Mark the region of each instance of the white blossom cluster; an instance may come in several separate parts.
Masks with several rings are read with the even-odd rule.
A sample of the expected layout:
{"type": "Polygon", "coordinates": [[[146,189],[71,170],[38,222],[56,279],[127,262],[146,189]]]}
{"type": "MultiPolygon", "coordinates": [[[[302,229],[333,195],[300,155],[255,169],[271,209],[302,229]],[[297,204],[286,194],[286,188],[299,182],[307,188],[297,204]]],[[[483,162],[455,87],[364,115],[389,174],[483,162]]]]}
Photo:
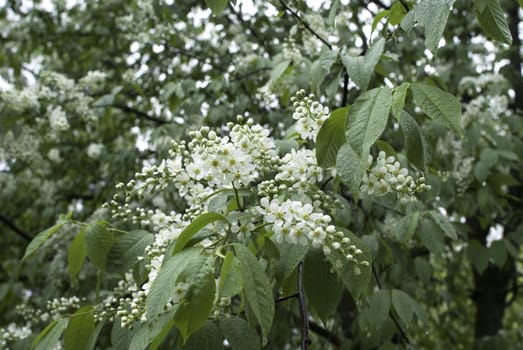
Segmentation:
{"type": "Polygon", "coordinates": [[[471,122],[475,121],[484,127],[494,131],[495,135],[503,137],[510,133],[510,128],[505,119],[510,115],[510,111],[508,107],[509,102],[507,97],[500,95],[496,96],[484,95],[480,95],[468,103],[462,119],[462,126],[467,127],[471,122]]]}
{"type": "Polygon", "coordinates": [[[466,93],[471,96],[475,96],[475,95],[483,92],[487,92],[489,94],[499,94],[502,90],[506,89],[509,85],[508,81],[500,74],[488,73],[484,73],[477,76],[471,76],[465,77],[460,81],[459,85],[458,90],[461,94],[466,93]]]}
{"type": "Polygon", "coordinates": [[[363,177],[361,191],[371,195],[382,196],[388,193],[395,192],[402,203],[412,202],[416,200],[415,194],[422,191],[430,190],[430,185],[425,184],[425,177],[420,177],[415,181],[408,173],[408,169],[402,168],[399,162],[392,156],[387,157],[384,151],[380,151],[375,163],[372,167],[373,162],[373,158],[370,154],[368,162],[370,167],[363,177]]]}
{"type": "Polygon", "coordinates": [[[8,349],[8,343],[14,342],[26,338],[32,334],[32,331],[29,325],[20,326],[15,323],[11,323],[4,327],[0,327],[0,349],[8,349]]]}
{"type": "Polygon", "coordinates": [[[299,90],[291,99],[291,101],[295,110],[292,116],[296,121],[295,129],[303,140],[310,140],[315,141],[319,130],[329,115],[329,110],[317,101],[316,102],[314,94],[307,95],[305,90],[299,90]]]}
{"type": "Polygon", "coordinates": [[[55,298],[47,301],[46,306],[47,309],[52,318],[55,318],[59,316],[68,312],[73,312],[81,306],[82,299],[81,299],[76,296],[73,296],[68,298],[66,297],[55,298]]]}

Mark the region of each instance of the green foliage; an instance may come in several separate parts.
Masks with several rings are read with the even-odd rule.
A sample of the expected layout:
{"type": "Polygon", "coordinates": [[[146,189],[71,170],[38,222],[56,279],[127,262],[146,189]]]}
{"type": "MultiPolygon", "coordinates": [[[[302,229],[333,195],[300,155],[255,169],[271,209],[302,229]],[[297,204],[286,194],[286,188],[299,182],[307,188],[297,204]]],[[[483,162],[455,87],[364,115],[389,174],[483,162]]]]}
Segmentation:
{"type": "Polygon", "coordinates": [[[502,8],[498,0],[474,0],[474,7],[477,19],[482,28],[486,34],[499,41],[510,45],[512,42],[512,37],[502,8]]]}
{"type": "Polygon", "coordinates": [[[316,157],[319,165],[325,168],[336,164],[336,158],[339,149],[346,141],[344,130],[346,123],[346,118],[349,107],[345,107],[334,110],[322,126],[317,136],[316,149],[316,157]]]}
{"type": "Polygon", "coordinates": [[[350,77],[359,88],[363,91],[367,90],[368,85],[370,81],[376,65],[377,65],[383,53],[385,45],[385,38],[380,38],[374,42],[364,56],[353,57],[349,56],[342,56],[342,62],[350,77]]]}
{"type": "Polygon", "coordinates": [[[93,313],[93,306],[84,306],[76,311],[70,318],[67,327],[64,332],[64,343],[65,349],[83,349],[88,350],[94,348],[98,332],[96,331],[93,313]]]}

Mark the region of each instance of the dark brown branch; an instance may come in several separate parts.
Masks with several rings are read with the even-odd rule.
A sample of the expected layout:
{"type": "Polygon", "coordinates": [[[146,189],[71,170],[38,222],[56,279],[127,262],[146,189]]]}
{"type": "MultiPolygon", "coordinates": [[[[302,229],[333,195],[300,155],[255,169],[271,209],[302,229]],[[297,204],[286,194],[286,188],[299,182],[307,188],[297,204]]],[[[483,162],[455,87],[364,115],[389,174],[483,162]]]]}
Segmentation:
{"type": "Polygon", "coordinates": [[[28,242],[32,240],[32,237],[24,231],[17,226],[12,220],[5,216],[1,214],[0,215],[0,221],[2,222],[9,228],[19,236],[26,240],[28,242]]]}
{"type": "Polygon", "coordinates": [[[347,103],[348,96],[348,92],[349,76],[347,72],[345,72],[344,76],[343,87],[342,100],[341,107],[345,107],[347,103]]]}
{"type": "Polygon", "coordinates": [[[285,297],[279,298],[274,302],[281,302],[291,299],[296,298],[300,295],[297,293],[290,295],[285,297]]]}
{"type": "MultiPolygon", "coordinates": [[[[389,315],[398,329],[401,335],[404,339],[406,343],[406,344],[410,345],[410,342],[408,337],[405,331],[393,313],[389,310],[389,315]]],[[[372,272],[375,279],[377,285],[380,290],[382,289],[382,285],[377,271],[374,264],[372,264],[372,272]]]]}
{"type": "MultiPolygon", "coordinates": [[[[318,324],[313,321],[309,321],[310,330],[316,334],[324,338],[337,347],[341,346],[342,342],[340,338],[334,333],[325,328],[318,324]]],[[[300,317],[294,314],[292,314],[294,321],[300,321],[300,317]]]]}
{"type": "Polygon", "coordinates": [[[332,50],[332,45],[324,38],[312,29],[308,23],[304,21],[298,13],[290,8],[283,0],[279,1],[282,6],[283,6],[285,10],[291,13],[291,15],[295,17],[309,32],[317,38],[330,49],[332,50]]]}
{"type": "Polygon", "coordinates": [[[301,261],[298,266],[298,295],[300,314],[302,323],[301,334],[301,350],[307,350],[311,342],[309,335],[309,323],[308,314],[305,295],[303,283],[303,261],[301,261]]]}
{"type": "Polygon", "coordinates": [[[134,114],[135,115],[141,118],[154,122],[158,124],[166,124],[169,122],[168,121],[161,119],[157,118],[137,109],[121,104],[112,104],[114,105],[106,106],[107,107],[113,107],[125,112],[134,114]]]}

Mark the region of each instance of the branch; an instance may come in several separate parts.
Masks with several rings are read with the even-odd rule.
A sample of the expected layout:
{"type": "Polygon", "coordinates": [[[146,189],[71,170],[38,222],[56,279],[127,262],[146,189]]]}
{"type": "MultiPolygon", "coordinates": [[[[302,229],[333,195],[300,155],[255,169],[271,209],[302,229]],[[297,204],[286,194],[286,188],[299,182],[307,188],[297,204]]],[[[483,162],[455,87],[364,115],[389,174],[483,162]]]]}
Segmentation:
{"type": "Polygon", "coordinates": [[[309,322],[307,309],[305,296],[303,282],[303,261],[301,261],[298,266],[298,296],[300,312],[301,319],[302,323],[301,336],[301,350],[307,350],[311,342],[309,336],[309,322]]]}
{"type": "Polygon", "coordinates": [[[279,0],[280,4],[284,7],[284,9],[292,14],[309,32],[317,38],[331,50],[333,49],[331,44],[324,38],[312,29],[309,24],[302,19],[297,12],[291,9],[283,0],[279,0]]]}
{"type": "MultiPolygon", "coordinates": [[[[340,347],[342,343],[341,339],[334,333],[318,324],[313,321],[309,321],[310,330],[320,336],[324,338],[336,346],[336,348],[340,347]]],[[[299,321],[300,319],[301,318],[293,313],[291,313],[292,316],[295,321],[299,321]]]]}
{"type": "Polygon", "coordinates": [[[26,240],[28,242],[32,240],[32,237],[24,231],[17,226],[14,222],[5,216],[1,214],[0,215],[0,221],[2,222],[9,228],[19,236],[26,240]]]}
{"type": "Polygon", "coordinates": [[[347,72],[345,72],[344,76],[343,87],[342,102],[341,107],[345,107],[347,103],[348,93],[349,76],[347,72]]]}
{"type": "MultiPolygon", "coordinates": [[[[410,345],[410,342],[408,337],[405,331],[401,325],[400,324],[398,320],[393,313],[389,310],[389,315],[398,329],[401,335],[404,339],[406,343],[406,344],[410,345]]],[[[380,282],[379,276],[375,267],[374,262],[372,265],[372,272],[375,279],[377,285],[380,290],[382,289],[381,280],[380,282]]]]}
{"type": "Polygon", "coordinates": [[[169,122],[168,121],[161,119],[157,118],[137,109],[121,104],[112,104],[114,105],[102,106],[103,107],[113,107],[125,112],[131,113],[137,116],[159,124],[166,124],[169,122]]]}

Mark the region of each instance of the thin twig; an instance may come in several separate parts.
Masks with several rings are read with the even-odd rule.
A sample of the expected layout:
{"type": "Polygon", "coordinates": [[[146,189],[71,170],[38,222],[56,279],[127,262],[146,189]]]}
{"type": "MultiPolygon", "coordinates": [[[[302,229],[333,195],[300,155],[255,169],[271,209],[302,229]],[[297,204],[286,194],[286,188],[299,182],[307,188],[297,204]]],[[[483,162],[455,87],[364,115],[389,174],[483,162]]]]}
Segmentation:
{"type": "Polygon", "coordinates": [[[1,214],[0,215],[0,221],[2,222],[8,227],[15,233],[27,241],[31,241],[32,237],[24,231],[17,226],[14,222],[5,216],[1,214]]]}
{"type": "Polygon", "coordinates": [[[301,336],[301,350],[307,350],[311,342],[309,336],[309,322],[306,301],[303,283],[303,261],[301,261],[298,266],[298,296],[300,312],[301,319],[302,323],[301,336]]]}
{"type": "Polygon", "coordinates": [[[275,301],[277,302],[281,302],[291,299],[299,297],[299,295],[300,294],[296,293],[285,297],[279,298],[275,301]]]}
{"type": "Polygon", "coordinates": [[[332,50],[332,46],[329,42],[310,27],[310,25],[302,19],[298,13],[290,8],[283,0],[279,0],[280,4],[284,7],[286,11],[290,12],[309,32],[317,38],[330,49],[332,50]]]}
{"type": "MultiPolygon", "coordinates": [[[[342,343],[341,339],[334,333],[318,324],[313,321],[309,321],[310,330],[316,334],[324,338],[334,345],[336,346],[336,348],[340,347],[342,343]]],[[[300,317],[295,314],[292,314],[294,321],[299,321],[300,317]]]]}
{"type": "Polygon", "coordinates": [[[123,104],[112,104],[114,105],[109,105],[105,107],[113,107],[125,112],[131,113],[137,116],[159,124],[166,124],[169,122],[168,121],[161,119],[157,118],[135,108],[127,106],[123,104]]]}
{"type": "MultiPolygon", "coordinates": [[[[403,328],[400,324],[398,320],[393,313],[389,310],[389,315],[398,329],[401,335],[404,339],[406,343],[406,344],[410,345],[410,342],[405,330],[403,328]]],[[[372,272],[375,279],[377,285],[380,290],[382,289],[382,285],[378,274],[374,264],[372,264],[372,272]]]]}
{"type": "Polygon", "coordinates": [[[348,96],[348,92],[349,76],[347,72],[345,72],[344,76],[343,87],[342,102],[341,107],[345,107],[347,103],[348,96]]]}

